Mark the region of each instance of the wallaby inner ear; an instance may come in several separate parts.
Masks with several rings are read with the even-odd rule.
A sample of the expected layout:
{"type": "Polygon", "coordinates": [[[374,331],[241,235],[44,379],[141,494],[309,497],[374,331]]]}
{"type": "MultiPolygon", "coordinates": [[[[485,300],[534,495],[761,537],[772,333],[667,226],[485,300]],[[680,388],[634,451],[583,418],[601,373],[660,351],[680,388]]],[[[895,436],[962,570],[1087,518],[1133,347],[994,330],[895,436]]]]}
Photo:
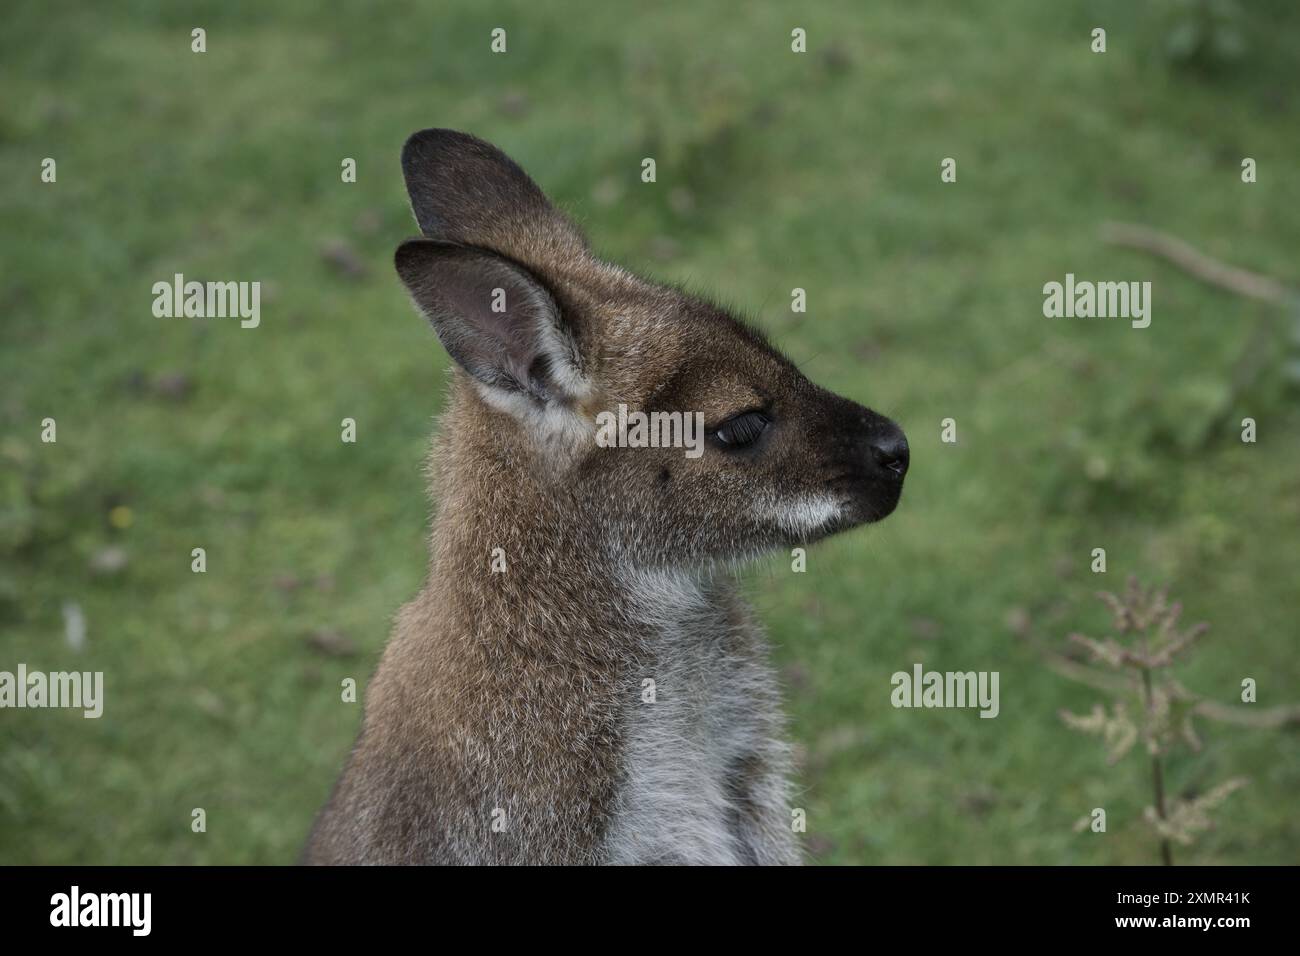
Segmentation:
{"type": "Polygon", "coordinates": [[[421,239],[406,241],[396,250],[395,267],[420,311],[427,317],[448,354],[475,379],[499,398],[526,398],[536,403],[565,402],[586,395],[587,384],[577,343],[549,292],[524,268],[491,252],[447,243],[421,239]]]}

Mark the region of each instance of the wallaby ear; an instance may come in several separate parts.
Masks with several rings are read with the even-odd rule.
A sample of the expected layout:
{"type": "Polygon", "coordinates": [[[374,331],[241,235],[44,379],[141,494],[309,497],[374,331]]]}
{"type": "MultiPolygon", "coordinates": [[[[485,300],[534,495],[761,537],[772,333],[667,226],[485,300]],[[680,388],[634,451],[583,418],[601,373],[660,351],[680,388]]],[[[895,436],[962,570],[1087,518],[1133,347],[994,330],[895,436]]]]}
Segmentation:
{"type": "Polygon", "coordinates": [[[427,129],[413,134],[403,146],[401,162],[411,207],[422,233],[429,238],[489,249],[544,272],[561,259],[586,254],[587,246],[579,230],[551,203],[528,175],[499,149],[469,134],[445,129],[427,129]]]}
{"type": "Polygon", "coordinates": [[[486,389],[489,397],[503,401],[525,398],[538,405],[584,397],[588,389],[578,346],[550,293],[521,266],[485,250],[423,239],[405,241],[396,251],[395,267],[417,307],[427,317],[448,354],[486,389]]]}

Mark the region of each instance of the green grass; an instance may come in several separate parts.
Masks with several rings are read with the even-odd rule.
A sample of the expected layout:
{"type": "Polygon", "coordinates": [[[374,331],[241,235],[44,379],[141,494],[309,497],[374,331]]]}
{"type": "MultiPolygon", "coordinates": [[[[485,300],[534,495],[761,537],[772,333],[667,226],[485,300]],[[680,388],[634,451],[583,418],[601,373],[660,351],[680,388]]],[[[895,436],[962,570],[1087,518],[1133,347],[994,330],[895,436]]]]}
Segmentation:
{"type": "MultiPolygon", "coordinates": [[[[813,549],[803,576],[778,556],[756,568],[754,592],[786,675],[812,853],[831,863],[1152,863],[1156,844],[1137,819],[1149,798],[1141,759],[1105,768],[1101,746],[1062,727],[1058,709],[1087,710],[1098,695],[1056,676],[1006,621],[1019,612],[1041,641],[1104,625],[1092,592],[1133,574],[1171,586],[1213,630],[1179,679],[1228,704],[1246,675],[1259,680],[1261,707],[1300,700],[1295,552],[1300,513],[1300,411],[1275,374],[1229,392],[1233,358],[1272,308],[1209,289],[1168,265],[1098,241],[1102,220],[1144,221],[1224,259],[1300,284],[1300,107],[1293,96],[1300,12],[1278,1],[1246,4],[1247,58],[1209,74],[1175,69],[1159,53],[1168,27],[1158,7],[1124,3],[916,3],[747,6],[742,16],[712,5],[407,4],[326,12],[309,3],[11,5],[0,41],[6,91],[0,117],[0,496],[0,668],[104,670],[108,701],[98,722],[63,711],[0,711],[0,863],[291,863],[353,740],[361,709],[339,703],[339,681],[370,676],[396,608],[421,585],[428,507],[420,471],[448,362],[391,273],[391,250],[413,232],[396,159],[406,134],[432,124],[467,129],[501,145],[586,226],[598,251],[635,269],[701,290],[748,313],[819,382],[899,418],[910,435],[915,463],[901,509],[886,523],[813,549]],[[1153,326],[1043,319],[1041,285],[1065,276],[1154,282],[1153,326]],[[152,317],[150,286],[173,275],[263,281],[262,326],[152,317]],[[1001,715],[892,709],[889,676],[912,665],[1001,672],[1001,715]],[[71,600],[85,610],[88,643],[79,654],[65,644],[60,606],[71,600]],[[321,656],[303,635],[337,629],[359,646],[354,658],[321,656]],[[367,273],[348,279],[321,258],[327,241],[347,242],[367,273]],[[1109,834],[1074,834],[1071,823],[1097,805],[1108,808],[1109,834]],[[90,559],[114,545],[130,559],[117,574],[92,574],[90,559]],[[154,387],[163,375],[185,375],[190,391],[177,399],[154,387]],[[1236,421],[1257,418],[1260,442],[1241,445],[1236,421]],[[1109,53],[1088,52],[1092,26],[1107,26],[1109,53]],[[1108,549],[1108,575],[1088,573],[1091,548],[1108,549]],[[639,183],[640,158],[658,158],[658,184],[639,183]],[[789,52],[791,27],[807,28],[810,53],[789,52]],[[510,52],[490,55],[488,33],[506,27],[510,52]],[[342,417],[360,423],[356,446],[338,441],[342,417]],[[189,52],[191,27],[208,29],[208,53],[189,52]],[[1239,161],[1258,159],[1259,183],[1240,183],[1239,161]],[[958,183],[939,183],[939,161],[958,159],[958,183]],[[43,157],[58,159],[58,183],[38,182],[43,157]],[[358,160],[358,183],[340,183],[342,157],[358,160]],[[207,549],[207,574],[190,573],[191,548],[207,549]],[[789,312],[793,287],[808,290],[808,313],[789,312]],[[44,417],[58,420],[58,443],[39,442],[44,417]],[[958,444],[938,441],[945,417],[957,419],[958,444]],[[192,808],[207,810],[207,833],[190,833],[192,808]]],[[[1188,793],[1238,773],[1252,778],[1185,861],[1294,864],[1300,847],[1296,734],[1209,725],[1204,753],[1171,762],[1170,787],[1188,793]]]]}

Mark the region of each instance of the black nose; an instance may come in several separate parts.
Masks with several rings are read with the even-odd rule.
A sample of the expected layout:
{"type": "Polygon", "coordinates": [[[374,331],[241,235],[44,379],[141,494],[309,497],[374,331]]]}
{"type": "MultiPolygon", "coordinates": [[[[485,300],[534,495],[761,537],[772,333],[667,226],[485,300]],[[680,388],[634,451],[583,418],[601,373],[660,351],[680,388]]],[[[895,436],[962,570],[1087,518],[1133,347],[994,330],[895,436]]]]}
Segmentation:
{"type": "Polygon", "coordinates": [[[904,434],[900,428],[891,425],[888,430],[870,439],[870,451],[876,464],[889,475],[900,480],[904,477],[908,469],[910,456],[908,443],[904,434]]]}

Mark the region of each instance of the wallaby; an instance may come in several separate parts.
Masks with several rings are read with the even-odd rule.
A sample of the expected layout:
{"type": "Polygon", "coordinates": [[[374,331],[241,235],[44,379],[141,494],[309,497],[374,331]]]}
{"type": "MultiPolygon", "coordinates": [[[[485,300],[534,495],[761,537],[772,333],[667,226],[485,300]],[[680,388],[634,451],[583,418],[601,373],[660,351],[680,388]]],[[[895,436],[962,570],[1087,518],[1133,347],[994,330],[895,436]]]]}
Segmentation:
{"type": "Polygon", "coordinates": [[[756,331],[720,308],[597,259],[580,233],[515,163],[494,147],[465,133],[433,128],[412,135],[402,151],[402,166],[413,212],[423,236],[397,248],[395,270],[456,366],[429,467],[435,504],[427,584],[398,614],[391,640],[366,691],[362,731],[331,797],[316,822],[303,859],[319,864],[792,864],[799,861],[778,690],[762,633],[733,580],[737,564],[774,548],[789,549],[888,515],[898,502],[910,455],[903,431],[889,419],[815,385],[756,331]],[[692,457],[676,446],[597,442],[597,418],[619,410],[703,415],[703,452],[692,457]]]}

